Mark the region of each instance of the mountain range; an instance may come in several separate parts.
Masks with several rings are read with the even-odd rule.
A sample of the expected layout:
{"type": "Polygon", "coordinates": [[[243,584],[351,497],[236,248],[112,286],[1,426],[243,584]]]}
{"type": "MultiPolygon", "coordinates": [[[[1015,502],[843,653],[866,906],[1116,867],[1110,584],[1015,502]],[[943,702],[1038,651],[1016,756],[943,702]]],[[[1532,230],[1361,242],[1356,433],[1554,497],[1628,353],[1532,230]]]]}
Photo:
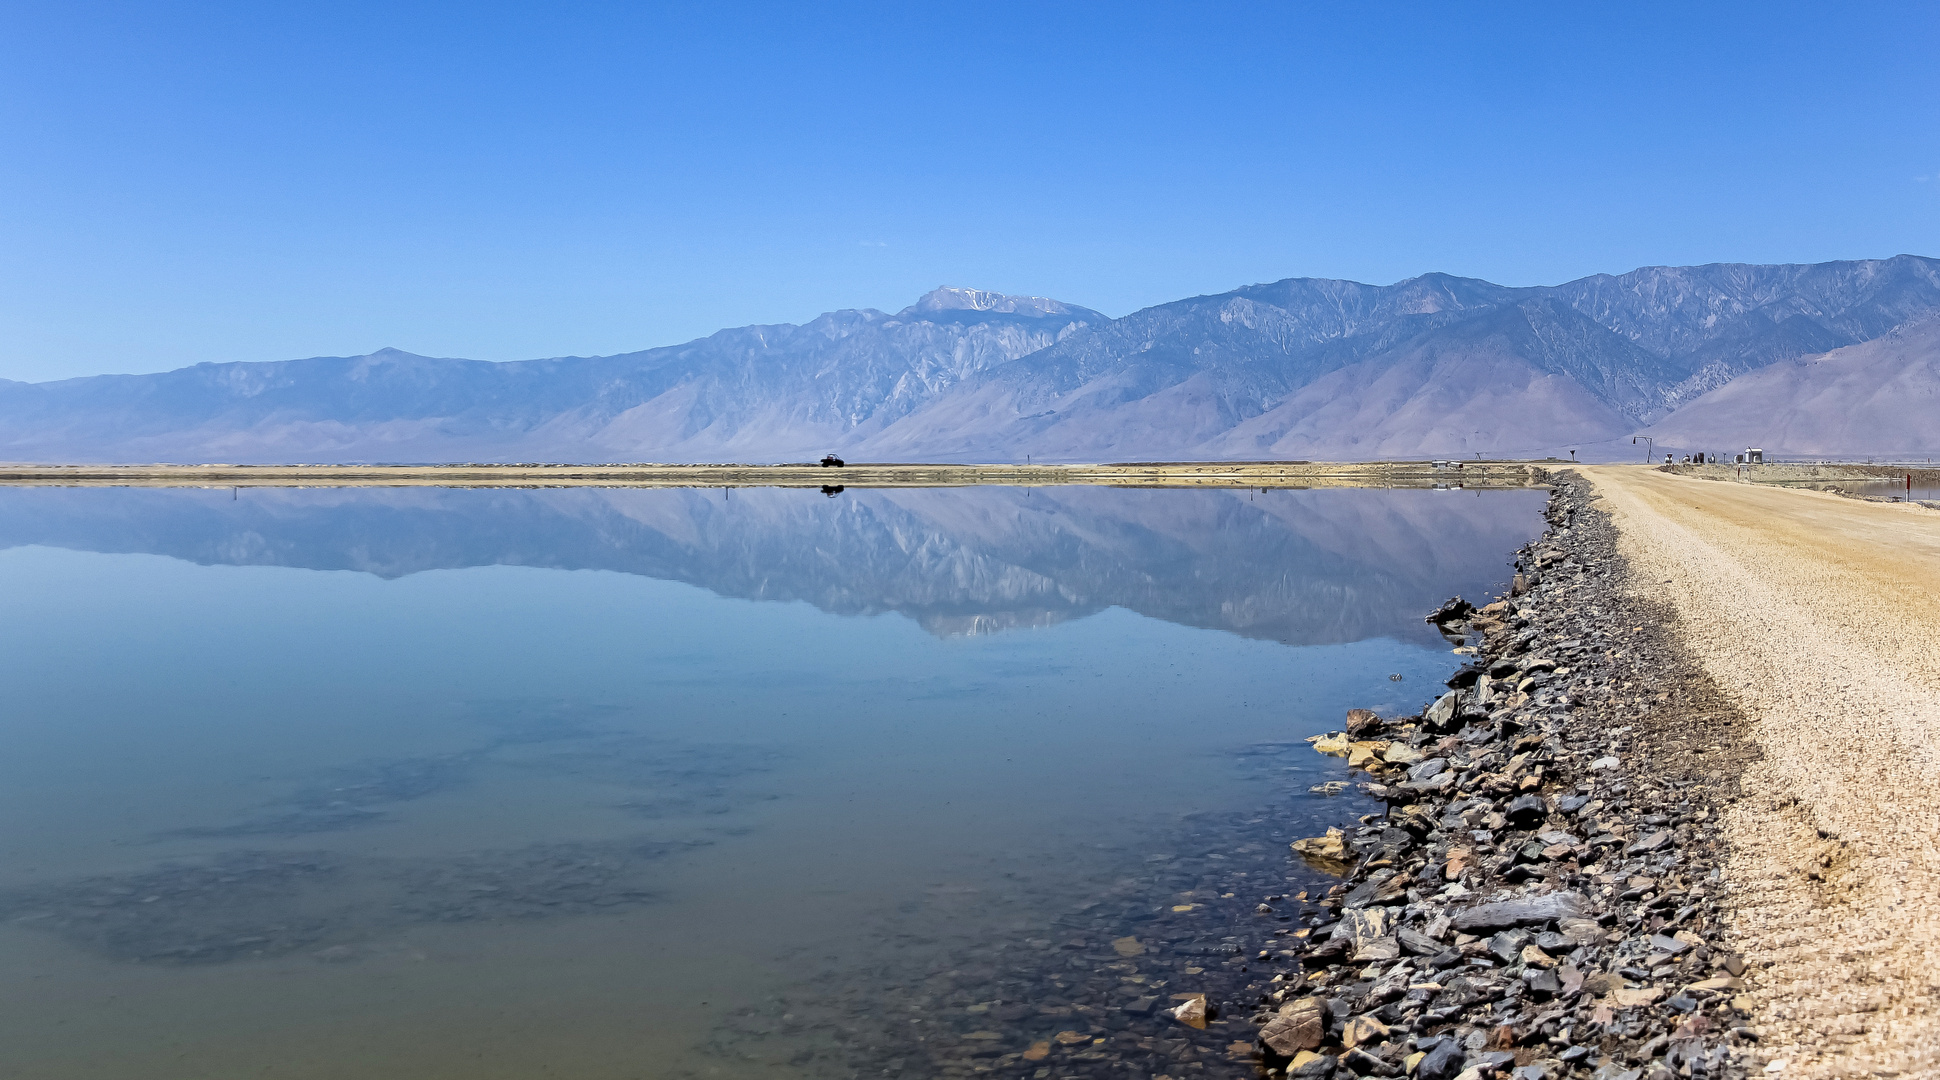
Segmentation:
{"type": "Polygon", "coordinates": [[[734,328],[683,344],[618,355],[495,362],[426,357],[386,348],[363,356],[214,364],[149,375],[106,375],[34,384],[0,381],[0,460],[96,462],[802,461],[831,451],[855,460],[956,461],[1298,460],[1579,455],[1586,461],[1630,456],[1633,436],[1651,435],[1656,450],[1726,452],[1752,444],[1776,454],[1930,456],[1940,451],[1932,404],[1940,393],[1940,259],[1901,257],[1810,264],[1653,267],[1550,286],[1513,287],[1435,273],[1384,286],[1302,277],[1144,308],[1117,319],[1062,301],[941,287],[893,315],[870,309],[834,311],[807,322],[734,328]]]}

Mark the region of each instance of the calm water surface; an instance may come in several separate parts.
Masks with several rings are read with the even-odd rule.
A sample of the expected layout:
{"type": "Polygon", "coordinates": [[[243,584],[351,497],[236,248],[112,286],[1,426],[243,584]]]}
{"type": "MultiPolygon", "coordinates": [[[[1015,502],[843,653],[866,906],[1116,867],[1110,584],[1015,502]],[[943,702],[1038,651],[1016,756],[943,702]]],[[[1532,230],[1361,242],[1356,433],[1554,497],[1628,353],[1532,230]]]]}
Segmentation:
{"type": "Polygon", "coordinates": [[[1909,485],[1904,481],[1895,482],[1887,481],[1846,485],[1841,486],[1861,494],[1888,498],[1911,499],[1917,501],[1931,501],[1940,500],[1940,488],[1928,483],[1922,483],[1916,480],[1909,485]]]}
{"type": "Polygon", "coordinates": [[[1476,594],[1507,577],[1509,552],[1539,530],[1543,492],[998,489],[842,492],[762,490],[0,490],[0,1075],[45,1078],[328,1078],[1008,1076],[1245,1075],[1226,1045],[1247,1038],[1245,955],[1299,906],[1256,915],[1260,899],[1320,883],[1285,851],[1289,836],[1367,812],[1357,796],[1309,792],[1342,772],[1303,743],[1354,706],[1415,709],[1456,661],[1420,615],[1451,593],[1476,594]],[[1233,999],[1232,1020],[1196,1034],[1150,1014],[1180,991],[1233,999]],[[1100,1040],[1019,1056],[1061,1030],[1100,1040]]]}

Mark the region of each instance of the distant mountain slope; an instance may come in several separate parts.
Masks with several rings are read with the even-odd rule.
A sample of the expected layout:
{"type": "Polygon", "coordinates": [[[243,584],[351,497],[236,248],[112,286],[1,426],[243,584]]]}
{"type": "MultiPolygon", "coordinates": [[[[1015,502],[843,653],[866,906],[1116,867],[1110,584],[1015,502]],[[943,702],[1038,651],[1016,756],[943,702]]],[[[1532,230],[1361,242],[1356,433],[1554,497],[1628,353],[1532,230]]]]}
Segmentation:
{"type": "Polygon", "coordinates": [[[1663,450],[1680,454],[1698,450],[1725,454],[1751,445],[1779,455],[1834,456],[1940,457],[1940,319],[1930,319],[1869,341],[1805,359],[1775,363],[1736,379],[1700,397],[1646,431],[1663,450]]]}
{"type": "Polygon", "coordinates": [[[90,377],[49,383],[0,385],[0,458],[19,460],[332,461],[514,460],[567,456],[577,460],[624,460],[649,448],[669,460],[722,459],[781,450],[795,457],[818,455],[843,437],[877,428],[966,378],[1045,346],[1105,315],[1054,301],[941,288],[894,316],[871,310],[833,311],[805,324],[734,328],[682,345],[613,356],[499,363],[424,357],[389,348],[364,356],[261,363],[206,364],[155,375],[90,377]]]}
{"type": "Polygon", "coordinates": [[[1542,453],[1612,442],[1747,370],[1865,340],[1914,319],[1940,314],[1940,261],[1901,255],[1897,259],[1794,266],[1659,267],[1538,288],[1511,288],[1434,273],[1386,287],[1300,278],[1161,305],[1079,334],[956,388],[857,448],[865,457],[904,458],[921,450],[974,459],[1027,451],[1045,460],[1161,458],[1339,458],[1542,453]]]}
{"type": "Polygon", "coordinates": [[[768,461],[809,459],[829,450],[868,460],[1078,460],[1534,455],[1581,447],[1587,459],[1616,453],[1615,446],[1749,372],[1859,344],[1940,313],[1940,260],[1901,255],[1892,259],[1775,266],[1652,267],[1545,287],[1514,288],[1434,273],[1383,287],[1327,279],[1293,279],[1159,305],[1116,320],[1054,300],[940,288],[894,316],[871,310],[833,311],[805,324],[741,327],[681,345],[615,356],[495,363],[422,357],[387,349],[362,357],[200,366],[156,375],[99,377],[42,384],[0,383],[0,459],[91,461],[768,461]]]}

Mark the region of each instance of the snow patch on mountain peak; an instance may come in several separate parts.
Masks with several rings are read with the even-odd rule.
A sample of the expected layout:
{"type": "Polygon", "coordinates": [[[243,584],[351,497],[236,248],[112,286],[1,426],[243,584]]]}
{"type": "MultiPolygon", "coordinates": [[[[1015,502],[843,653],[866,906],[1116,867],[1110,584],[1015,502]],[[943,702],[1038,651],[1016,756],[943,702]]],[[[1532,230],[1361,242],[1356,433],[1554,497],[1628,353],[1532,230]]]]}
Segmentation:
{"type": "Polygon", "coordinates": [[[1084,313],[1082,309],[1049,298],[1032,296],[1015,296],[984,290],[942,286],[927,293],[899,314],[905,316],[944,311],[974,311],[1031,316],[1064,316],[1084,313]]]}

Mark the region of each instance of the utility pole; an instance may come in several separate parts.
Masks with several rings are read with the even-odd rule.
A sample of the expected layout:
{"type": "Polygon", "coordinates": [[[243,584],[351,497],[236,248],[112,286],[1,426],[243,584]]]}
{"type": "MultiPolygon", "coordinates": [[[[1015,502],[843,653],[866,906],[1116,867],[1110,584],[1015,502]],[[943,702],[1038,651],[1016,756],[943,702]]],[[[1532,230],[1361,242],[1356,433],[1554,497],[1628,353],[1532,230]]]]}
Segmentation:
{"type": "Polygon", "coordinates": [[[1646,445],[1645,463],[1648,464],[1654,455],[1654,446],[1651,437],[1645,436],[1632,437],[1634,446],[1641,438],[1646,445]]]}

